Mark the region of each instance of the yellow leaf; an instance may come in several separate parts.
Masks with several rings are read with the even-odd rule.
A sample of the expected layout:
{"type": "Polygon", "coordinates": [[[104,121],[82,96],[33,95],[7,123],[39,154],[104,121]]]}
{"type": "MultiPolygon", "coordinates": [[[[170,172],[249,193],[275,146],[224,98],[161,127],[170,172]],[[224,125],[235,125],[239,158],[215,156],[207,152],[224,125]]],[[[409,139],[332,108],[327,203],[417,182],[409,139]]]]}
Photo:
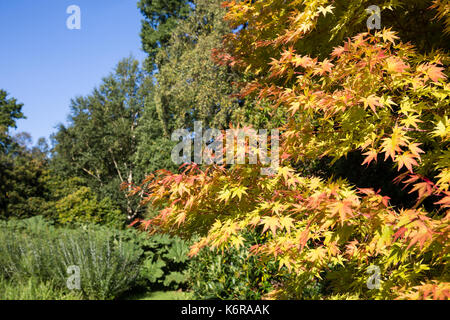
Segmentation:
{"type": "Polygon", "coordinates": [[[327,13],[328,13],[332,14],[335,7],[331,5],[330,5],[326,7],[325,7],[322,6],[318,7],[319,12],[323,14],[325,17],[327,13]]]}
{"type": "Polygon", "coordinates": [[[434,137],[437,137],[446,138],[450,136],[450,129],[449,120],[446,115],[444,118],[439,121],[436,125],[435,129],[432,133],[434,137]]]}
{"type": "Polygon", "coordinates": [[[239,186],[232,189],[232,197],[238,196],[238,197],[240,201],[243,194],[248,195],[246,191],[248,188],[243,186],[239,186]]]}
{"type": "Polygon", "coordinates": [[[312,262],[314,262],[319,261],[317,262],[322,262],[326,256],[326,252],[327,253],[325,248],[319,247],[319,248],[311,250],[308,255],[308,259],[312,262]]]}
{"type": "Polygon", "coordinates": [[[264,225],[263,232],[262,230],[263,233],[267,231],[270,227],[270,231],[271,230],[273,235],[275,236],[276,232],[277,229],[281,227],[280,222],[278,217],[272,216],[265,216],[267,217],[263,217],[261,223],[259,223],[264,225]]]}
{"type": "Polygon", "coordinates": [[[407,118],[402,120],[401,123],[406,127],[413,127],[419,130],[418,123],[424,122],[422,120],[418,119],[418,115],[408,115],[407,118]]]}
{"type": "Polygon", "coordinates": [[[289,234],[290,232],[290,228],[294,226],[293,223],[294,219],[293,219],[289,217],[284,216],[279,219],[280,223],[281,226],[286,229],[289,234]]]}
{"type": "Polygon", "coordinates": [[[389,41],[395,44],[395,40],[399,39],[400,38],[396,36],[396,32],[391,31],[391,29],[383,29],[382,33],[382,37],[385,42],[389,41]]]}
{"type": "Polygon", "coordinates": [[[284,266],[286,266],[288,269],[290,273],[292,270],[291,259],[287,256],[283,256],[279,261],[279,270],[284,266]]]}
{"type": "Polygon", "coordinates": [[[402,151],[401,146],[406,146],[407,144],[407,138],[403,136],[403,134],[401,130],[397,127],[398,126],[394,127],[393,132],[390,138],[384,138],[383,141],[382,146],[383,150],[385,153],[385,160],[390,156],[394,161],[395,157],[396,153],[400,153],[402,151]]]}
{"type": "Polygon", "coordinates": [[[231,195],[231,191],[225,188],[228,186],[225,186],[223,190],[220,193],[219,191],[219,195],[218,199],[223,201],[226,202],[230,199],[231,195]]]}
{"type": "Polygon", "coordinates": [[[292,177],[294,170],[288,167],[280,167],[278,171],[278,175],[282,175],[285,181],[288,181],[289,178],[292,177]]]}

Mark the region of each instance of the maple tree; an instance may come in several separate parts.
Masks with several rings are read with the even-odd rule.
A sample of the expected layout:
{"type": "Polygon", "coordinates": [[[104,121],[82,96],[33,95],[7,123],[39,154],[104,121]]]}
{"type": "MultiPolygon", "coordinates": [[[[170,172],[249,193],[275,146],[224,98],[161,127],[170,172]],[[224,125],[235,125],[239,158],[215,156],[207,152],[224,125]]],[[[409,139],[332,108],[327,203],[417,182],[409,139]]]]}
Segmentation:
{"type": "MultiPolygon", "coordinates": [[[[203,237],[191,247],[191,256],[205,247],[225,250],[231,246],[240,248],[244,240],[241,234],[247,230],[257,230],[266,236],[266,242],[251,247],[251,252],[261,258],[261,263],[274,260],[285,277],[281,286],[269,294],[268,298],[303,298],[301,289],[310,283],[327,283],[330,296],[356,296],[361,298],[446,299],[450,298],[450,280],[448,275],[450,200],[450,122],[449,118],[450,90],[445,65],[449,58],[444,50],[422,55],[412,44],[401,42],[398,33],[388,28],[374,32],[361,32],[344,41],[323,57],[314,57],[303,51],[299,43],[305,43],[327,17],[340,9],[340,2],[322,0],[270,1],[226,1],[227,17],[233,27],[245,25],[244,29],[226,36],[223,49],[214,51],[213,56],[218,62],[229,65],[247,74],[241,86],[241,96],[251,96],[271,105],[274,111],[282,110],[287,117],[280,129],[281,164],[277,172],[270,176],[260,176],[261,163],[255,165],[239,164],[229,167],[217,165],[201,166],[189,164],[180,175],[163,170],[149,176],[142,185],[133,187],[133,193],[146,192],[145,202],[162,209],[156,217],[142,222],[144,227],[152,232],[163,231],[189,236],[197,232],[203,237]],[[397,181],[418,197],[413,207],[397,208],[389,204],[389,197],[369,188],[358,188],[341,179],[323,179],[313,176],[302,176],[292,168],[303,161],[328,156],[337,161],[356,149],[366,156],[361,165],[368,166],[381,161],[390,161],[399,173],[397,181]],[[380,290],[367,289],[368,269],[373,265],[381,267],[380,290]],[[433,210],[428,210],[423,205],[424,199],[433,199],[433,210]]],[[[445,2],[434,1],[434,8],[438,10],[437,18],[446,19],[449,12],[445,2]]]]}

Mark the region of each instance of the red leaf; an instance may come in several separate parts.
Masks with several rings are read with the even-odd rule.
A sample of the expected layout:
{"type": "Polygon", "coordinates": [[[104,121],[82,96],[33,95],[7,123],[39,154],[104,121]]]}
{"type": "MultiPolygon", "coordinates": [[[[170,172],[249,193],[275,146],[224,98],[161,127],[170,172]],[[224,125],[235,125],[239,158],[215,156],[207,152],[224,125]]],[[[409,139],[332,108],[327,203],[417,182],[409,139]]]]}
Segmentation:
{"type": "Polygon", "coordinates": [[[395,241],[400,237],[402,237],[403,238],[405,233],[407,230],[407,228],[405,227],[401,227],[394,235],[394,241],[395,241]]]}

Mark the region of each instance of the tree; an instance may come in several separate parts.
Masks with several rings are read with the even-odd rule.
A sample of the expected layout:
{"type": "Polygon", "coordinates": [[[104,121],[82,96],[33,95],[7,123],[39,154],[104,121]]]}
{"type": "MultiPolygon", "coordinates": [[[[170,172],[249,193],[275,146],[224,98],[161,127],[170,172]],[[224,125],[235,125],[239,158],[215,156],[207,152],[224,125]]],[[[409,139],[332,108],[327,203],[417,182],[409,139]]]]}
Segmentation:
{"type": "Polygon", "coordinates": [[[77,177],[67,179],[63,179],[53,174],[48,184],[51,191],[51,198],[46,205],[46,212],[42,212],[62,224],[69,223],[100,223],[118,229],[124,227],[126,218],[114,205],[113,201],[108,197],[99,200],[97,193],[90,188],[85,186],[86,183],[81,179],[77,177]]]}
{"type": "MultiPolygon", "coordinates": [[[[232,82],[240,80],[240,76],[229,68],[215,64],[212,58],[213,49],[220,46],[224,35],[231,31],[227,24],[223,19],[225,11],[221,6],[221,1],[207,1],[199,0],[193,2],[189,14],[172,19],[173,26],[170,35],[153,56],[149,55],[159,67],[155,75],[155,86],[153,91],[147,95],[143,115],[139,123],[139,145],[136,159],[137,163],[149,173],[162,168],[173,170],[177,169],[171,161],[170,154],[174,144],[170,139],[171,133],[176,129],[181,128],[192,129],[194,121],[202,121],[205,127],[226,128],[230,122],[237,122],[237,119],[244,119],[250,103],[232,95],[234,92],[232,82]]],[[[142,40],[144,47],[147,40],[142,34],[142,40]]]]}
{"type": "Polygon", "coordinates": [[[102,84],[86,97],[78,97],[71,102],[70,126],[61,125],[54,138],[55,144],[52,164],[55,172],[63,177],[80,177],[87,181],[87,186],[98,192],[100,200],[107,197],[114,199],[115,205],[128,215],[129,220],[139,213],[139,205],[126,197],[124,192],[120,191],[120,185],[141,177],[139,170],[134,162],[134,155],[137,149],[138,138],[136,134],[139,120],[142,115],[146,93],[151,90],[151,81],[146,81],[144,73],[140,70],[138,62],[131,58],[120,61],[114,72],[103,80],[102,84]]]}
{"type": "MultiPolygon", "coordinates": [[[[170,159],[170,149],[174,144],[169,141],[171,133],[176,129],[182,128],[192,130],[194,126],[194,121],[202,121],[204,128],[227,128],[230,123],[253,123],[257,125],[267,124],[269,117],[267,110],[259,110],[254,106],[253,101],[237,97],[232,83],[240,81],[241,75],[227,66],[221,66],[213,62],[214,49],[220,47],[224,36],[231,31],[227,22],[223,19],[225,12],[220,0],[210,1],[198,0],[193,2],[189,14],[178,19],[172,28],[171,35],[155,55],[155,60],[159,70],[154,74],[155,80],[155,87],[153,93],[147,103],[141,123],[141,127],[144,131],[140,134],[142,141],[139,147],[138,159],[153,159],[140,162],[149,169],[174,169],[170,159]],[[149,133],[151,128],[159,128],[152,131],[154,135],[149,133]]],[[[145,44],[146,40],[144,36],[141,41],[145,44]]]]}
{"type": "Polygon", "coordinates": [[[27,133],[19,133],[14,137],[10,135],[9,128],[16,128],[16,120],[25,118],[21,110],[24,105],[19,103],[13,98],[7,98],[7,94],[4,90],[0,90],[0,202],[0,218],[7,218],[12,216],[19,217],[27,217],[33,215],[38,214],[42,205],[46,200],[48,194],[45,186],[45,182],[48,176],[46,157],[36,150],[30,150],[31,136],[27,133]]]}
{"type": "Polygon", "coordinates": [[[5,90],[0,90],[0,152],[5,153],[7,152],[7,150],[11,143],[11,137],[9,134],[9,128],[16,128],[16,120],[24,118],[24,116],[21,110],[24,104],[17,103],[17,100],[13,98],[7,99],[7,94],[5,90]]]}
{"type": "Polygon", "coordinates": [[[400,298],[448,299],[450,290],[447,263],[449,244],[449,138],[448,106],[450,102],[450,89],[444,65],[447,55],[442,33],[429,48],[419,42],[418,49],[399,41],[399,35],[390,29],[352,34],[352,38],[332,49],[327,41],[319,46],[322,57],[306,55],[308,41],[324,39],[320,26],[327,23],[333,36],[340,21],[346,21],[345,33],[363,28],[351,2],[343,1],[269,1],[229,1],[227,17],[233,27],[244,26],[242,31],[227,36],[224,50],[218,52],[217,57],[244,72],[247,80],[242,89],[242,95],[252,95],[269,102],[274,110],[283,109],[287,117],[281,128],[281,166],[275,174],[267,177],[260,175],[261,165],[210,166],[203,169],[194,164],[187,166],[180,175],[162,171],[148,178],[151,182],[135,188],[134,192],[146,192],[146,202],[163,208],[158,216],[143,222],[145,227],[153,232],[162,231],[190,235],[198,231],[203,238],[190,248],[193,256],[203,247],[223,249],[242,246],[245,230],[258,230],[270,240],[251,249],[264,261],[276,262],[285,281],[268,296],[274,298],[311,298],[303,289],[312,282],[323,288],[318,297],[400,298]],[[298,174],[291,166],[305,159],[329,156],[337,160],[356,150],[362,151],[365,157],[361,165],[388,160],[399,173],[399,180],[412,186],[409,191],[416,194],[416,202],[409,207],[397,208],[389,204],[389,197],[369,188],[358,188],[341,179],[322,179],[298,174]],[[381,280],[379,290],[370,290],[367,284],[373,266],[380,268],[381,280]],[[433,210],[427,210],[422,201],[432,198],[433,210]],[[441,53],[427,51],[435,45],[441,47],[441,53]],[[336,6],[336,18],[324,19],[333,12],[336,6]]]}
{"type": "MultiPolygon", "coordinates": [[[[259,1],[241,6],[237,5],[238,1],[228,1],[228,20],[232,28],[243,28],[239,33],[239,41],[234,41],[236,34],[229,34],[226,41],[228,56],[223,56],[232,58],[233,66],[239,69],[246,69],[247,75],[251,74],[255,76],[267,74],[270,67],[271,58],[279,59],[282,52],[280,48],[289,44],[297,52],[323,59],[327,58],[335,47],[340,46],[345,39],[367,30],[366,21],[373,14],[365,10],[375,3],[369,0],[355,1],[336,1],[326,0],[304,1],[290,1],[274,0],[265,2],[259,1]],[[289,16],[293,18],[292,22],[284,19],[289,16]],[[264,14],[266,11],[272,14],[264,14]]],[[[443,34],[446,30],[444,20],[438,18],[446,15],[446,1],[416,0],[409,1],[397,0],[395,1],[380,1],[377,5],[381,11],[381,27],[394,29],[402,41],[413,43],[421,53],[430,53],[433,49],[450,50],[448,37],[443,34]],[[438,10],[430,10],[432,5],[437,6],[438,10]]]]}
{"type": "Polygon", "coordinates": [[[171,159],[171,151],[174,145],[174,143],[164,133],[162,124],[159,118],[154,98],[154,89],[146,93],[142,117],[139,119],[137,131],[137,136],[138,142],[136,153],[133,160],[135,164],[140,170],[146,174],[162,169],[177,170],[171,159]]]}
{"type": "Polygon", "coordinates": [[[156,56],[159,51],[164,50],[171,36],[172,31],[177,24],[179,20],[185,18],[188,14],[191,8],[188,1],[184,0],[140,0],[138,3],[138,7],[143,15],[141,35],[143,50],[149,55],[146,64],[146,69],[150,72],[156,71],[158,67],[156,60],[156,56]]]}
{"type": "MultiPolygon", "coordinates": [[[[323,60],[329,57],[335,47],[339,47],[346,37],[351,37],[366,29],[366,22],[371,14],[365,11],[372,3],[368,1],[353,2],[335,1],[319,1],[303,2],[299,8],[296,2],[271,1],[264,3],[258,1],[244,10],[230,1],[229,17],[232,27],[245,26],[239,35],[239,41],[234,41],[235,35],[229,35],[225,44],[227,50],[223,57],[236,68],[247,71],[245,76],[260,83],[268,81],[265,85],[272,86],[290,87],[296,78],[292,75],[283,79],[284,83],[279,83],[280,77],[267,77],[271,72],[273,60],[282,61],[284,49],[291,49],[301,55],[309,55],[323,60]],[[295,21],[284,23],[272,17],[287,16],[295,11],[295,21]],[[269,6],[274,15],[253,15],[269,6]]],[[[449,40],[445,33],[445,24],[440,20],[434,7],[430,7],[435,3],[439,9],[444,7],[443,3],[436,1],[386,1],[380,3],[382,26],[393,28],[401,40],[412,42],[419,53],[430,56],[443,63],[448,63],[449,40]]],[[[347,158],[330,156],[330,152],[321,159],[320,163],[312,166],[315,174],[327,175],[332,174],[348,179],[360,186],[368,186],[366,177],[371,173],[377,174],[376,186],[386,192],[392,192],[393,201],[400,205],[406,205],[412,201],[407,192],[391,187],[391,181],[394,174],[388,166],[379,165],[366,168],[358,165],[360,160],[365,158],[364,151],[351,148],[346,154],[347,158]],[[347,167],[357,169],[350,172],[347,167]]],[[[317,162],[315,154],[310,157],[303,157],[300,164],[294,164],[297,168],[306,165],[310,166],[309,161],[317,162]]],[[[252,90],[252,85],[250,80],[242,91],[245,95],[252,90]]],[[[429,205],[433,200],[424,200],[429,205]]]]}
{"type": "Polygon", "coordinates": [[[194,121],[202,121],[205,127],[226,128],[233,118],[233,113],[242,107],[237,98],[232,96],[233,92],[232,82],[239,81],[239,76],[227,67],[215,64],[212,59],[213,49],[221,45],[222,37],[231,31],[227,24],[223,19],[225,11],[221,6],[221,1],[210,1],[198,0],[194,2],[195,7],[189,16],[179,21],[174,29],[165,49],[160,51],[155,60],[160,62],[159,72],[155,75],[157,82],[155,90],[155,100],[159,116],[162,121],[166,137],[175,129],[180,128],[192,129],[194,121]]]}
{"type": "Polygon", "coordinates": [[[0,179],[1,185],[0,214],[1,218],[18,217],[23,218],[41,214],[45,211],[47,201],[50,199],[50,191],[48,185],[50,175],[47,156],[36,147],[31,147],[31,134],[22,132],[11,138],[11,143],[8,149],[8,154],[0,154],[0,179]]]}

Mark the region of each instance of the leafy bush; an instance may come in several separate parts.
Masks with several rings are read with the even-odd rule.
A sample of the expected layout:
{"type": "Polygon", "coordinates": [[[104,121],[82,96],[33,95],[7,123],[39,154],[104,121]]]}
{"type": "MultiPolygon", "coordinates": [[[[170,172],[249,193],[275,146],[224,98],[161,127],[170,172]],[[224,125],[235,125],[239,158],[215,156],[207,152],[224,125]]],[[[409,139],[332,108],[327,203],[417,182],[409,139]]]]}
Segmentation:
{"type": "Polygon", "coordinates": [[[83,229],[58,229],[38,217],[23,221],[8,221],[0,224],[0,275],[8,279],[38,279],[42,281],[53,281],[58,288],[62,289],[66,287],[66,282],[68,277],[67,268],[73,265],[80,267],[81,292],[85,298],[100,299],[112,299],[133,286],[139,273],[141,249],[133,243],[125,240],[126,235],[121,232],[97,226],[90,226],[83,229]]]}
{"type": "Polygon", "coordinates": [[[125,223],[126,217],[121,211],[115,208],[110,198],[106,197],[99,201],[96,194],[88,187],[83,186],[55,202],[54,206],[57,216],[58,222],[65,224],[70,223],[99,223],[113,227],[118,228],[122,227],[125,223]]]}
{"type": "Polygon", "coordinates": [[[186,287],[187,281],[187,273],[189,245],[185,241],[177,237],[171,237],[167,235],[158,235],[148,236],[145,234],[140,234],[140,242],[141,248],[144,252],[144,260],[140,274],[142,280],[147,287],[153,288],[177,289],[181,287],[186,287]]]}
{"type": "MultiPolygon", "coordinates": [[[[275,265],[270,262],[266,264],[256,257],[249,254],[249,246],[243,246],[238,249],[232,248],[221,253],[214,250],[202,249],[192,260],[188,270],[189,280],[194,298],[199,299],[260,299],[273,288],[276,278],[277,269],[275,265]]],[[[247,234],[248,243],[252,243],[251,238],[255,238],[257,234],[247,234]]]]}

